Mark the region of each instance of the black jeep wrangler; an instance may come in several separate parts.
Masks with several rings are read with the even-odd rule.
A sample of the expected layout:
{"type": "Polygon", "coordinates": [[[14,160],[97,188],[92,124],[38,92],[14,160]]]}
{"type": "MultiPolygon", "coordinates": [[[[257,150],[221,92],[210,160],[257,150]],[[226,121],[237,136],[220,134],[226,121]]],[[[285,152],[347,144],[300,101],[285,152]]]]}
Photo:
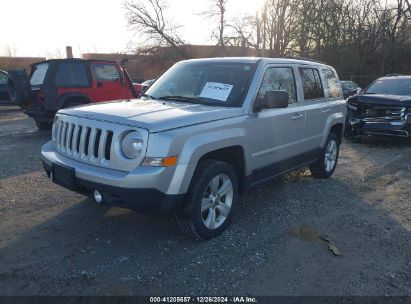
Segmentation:
{"type": "Polygon", "coordinates": [[[59,109],[91,103],[124,99],[134,98],[138,97],[138,93],[126,69],[114,61],[98,60],[68,59],[57,59],[40,62],[32,65],[29,78],[23,70],[12,70],[8,72],[8,90],[11,102],[15,103],[23,109],[26,114],[34,119],[38,128],[42,130],[51,128],[55,114],[59,109]]]}

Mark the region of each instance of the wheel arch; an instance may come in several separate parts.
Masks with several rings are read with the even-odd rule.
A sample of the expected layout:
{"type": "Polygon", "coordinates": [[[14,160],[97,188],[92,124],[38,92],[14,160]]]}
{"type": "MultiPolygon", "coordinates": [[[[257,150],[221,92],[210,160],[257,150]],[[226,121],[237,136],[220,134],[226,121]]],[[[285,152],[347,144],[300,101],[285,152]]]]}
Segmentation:
{"type": "Polygon", "coordinates": [[[231,165],[234,169],[236,173],[239,185],[239,190],[242,194],[246,188],[245,173],[245,158],[244,151],[243,147],[239,145],[230,146],[215,150],[209,152],[205,154],[198,160],[197,164],[202,161],[207,159],[214,160],[222,161],[227,163],[231,165]]]}
{"type": "Polygon", "coordinates": [[[323,136],[321,144],[321,147],[324,147],[325,144],[330,133],[330,132],[334,132],[337,136],[339,140],[340,144],[341,143],[344,130],[345,118],[345,114],[342,112],[338,112],[340,113],[335,113],[327,118],[326,125],[325,129],[324,130],[323,136]]]}
{"type": "Polygon", "coordinates": [[[83,93],[76,92],[74,93],[67,93],[60,96],[58,102],[59,109],[63,108],[68,104],[71,102],[82,102],[85,104],[87,104],[91,102],[90,97],[83,93]]]}
{"type": "Polygon", "coordinates": [[[249,161],[248,158],[250,154],[248,150],[249,145],[245,144],[248,142],[244,129],[230,129],[228,130],[221,130],[204,134],[199,134],[187,140],[182,149],[182,153],[179,157],[179,164],[170,184],[169,193],[186,193],[188,189],[195,171],[200,161],[206,159],[213,159],[227,162],[233,166],[237,174],[239,182],[239,188],[241,192],[244,188],[245,184],[245,177],[247,173],[249,161]]]}

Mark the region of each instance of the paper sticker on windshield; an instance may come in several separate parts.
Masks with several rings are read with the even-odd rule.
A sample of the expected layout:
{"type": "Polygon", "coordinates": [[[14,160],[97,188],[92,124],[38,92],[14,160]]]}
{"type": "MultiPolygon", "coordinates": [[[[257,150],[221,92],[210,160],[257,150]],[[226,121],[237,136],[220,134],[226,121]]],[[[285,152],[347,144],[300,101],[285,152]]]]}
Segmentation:
{"type": "Polygon", "coordinates": [[[200,97],[208,98],[223,101],[227,101],[233,87],[233,85],[219,83],[213,82],[207,82],[202,91],[200,95],[200,97]]]}

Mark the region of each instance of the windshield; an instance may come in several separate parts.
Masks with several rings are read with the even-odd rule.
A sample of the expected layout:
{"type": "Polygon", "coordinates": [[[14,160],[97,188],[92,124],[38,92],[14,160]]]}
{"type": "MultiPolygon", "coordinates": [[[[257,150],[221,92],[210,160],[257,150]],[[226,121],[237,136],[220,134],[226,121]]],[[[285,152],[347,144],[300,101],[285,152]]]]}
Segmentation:
{"type": "Polygon", "coordinates": [[[44,81],[49,65],[48,63],[42,63],[34,66],[33,65],[33,69],[32,74],[30,80],[30,84],[33,86],[43,85],[44,81]]]}
{"type": "Polygon", "coordinates": [[[403,79],[393,78],[391,79],[383,79],[375,81],[366,91],[365,94],[376,94],[397,95],[407,95],[411,96],[411,79],[403,79]]]}
{"type": "Polygon", "coordinates": [[[175,65],[165,73],[147,90],[146,94],[148,98],[160,99],[213,105],[217,105],[237,107],[241,106],[255,69],[255,63],[228,63],[224,62],[218,63],[200,62],[183,62],[175,65]]]}

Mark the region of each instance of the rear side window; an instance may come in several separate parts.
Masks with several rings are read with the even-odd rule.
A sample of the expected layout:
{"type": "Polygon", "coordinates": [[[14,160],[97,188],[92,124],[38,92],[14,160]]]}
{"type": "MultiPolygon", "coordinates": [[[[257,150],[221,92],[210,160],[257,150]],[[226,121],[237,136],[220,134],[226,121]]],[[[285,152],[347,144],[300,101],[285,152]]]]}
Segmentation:
{"type": "Polygon", "coordinates": [[[324,96],[324,92],[318,70],[313,68],[300,68],[300,74],[302,82],[304,94],[304,99],[307,100],[323,98],[324,96]]]}
{"type": "Polygon", "coordinates": [[[262,83],[258,93],[258,98],[262,99],[267,91],[282,90],[289,92],[289,104],[297,102],[295,79],[294,74],[292,68],[286,67],[273,67],[267,69],[263,77],[262,83]]]}
{"type": "Polygon", "coordinates": [[[334,71],[328,69],[324,69],[323,71],[326,84],[328,90],[329,98],[339,98],[341,97],[340,84],[338,79],[334,71]]]}
{"type": "Polygon", "coordinates": [[[47,63],[42,63],[34,66],[33,66],[32,70],[32,74],[30,80],[30,84],[33,86],[43,85],[45,77],[49,67],[49,64],[47,63]]]}
{"type": "Polygon", "coordinates": [[[82,63],[76,63],[70,62],[72,63],[61,63],[58,65],[57,72],[55,80],[55,84],[59,86],[71,86],[75,87],[88,86],[89,84],[89,80],[87,74],[86,66],[82,63]]]}
{"type": "Polygon", "coordinates": [[[119,81],[120,77],[119,73],[115,64],[100,63],[96,63],[92,65],[92,69],[93,75],[95,80],[100,81],[119,81]]]}

